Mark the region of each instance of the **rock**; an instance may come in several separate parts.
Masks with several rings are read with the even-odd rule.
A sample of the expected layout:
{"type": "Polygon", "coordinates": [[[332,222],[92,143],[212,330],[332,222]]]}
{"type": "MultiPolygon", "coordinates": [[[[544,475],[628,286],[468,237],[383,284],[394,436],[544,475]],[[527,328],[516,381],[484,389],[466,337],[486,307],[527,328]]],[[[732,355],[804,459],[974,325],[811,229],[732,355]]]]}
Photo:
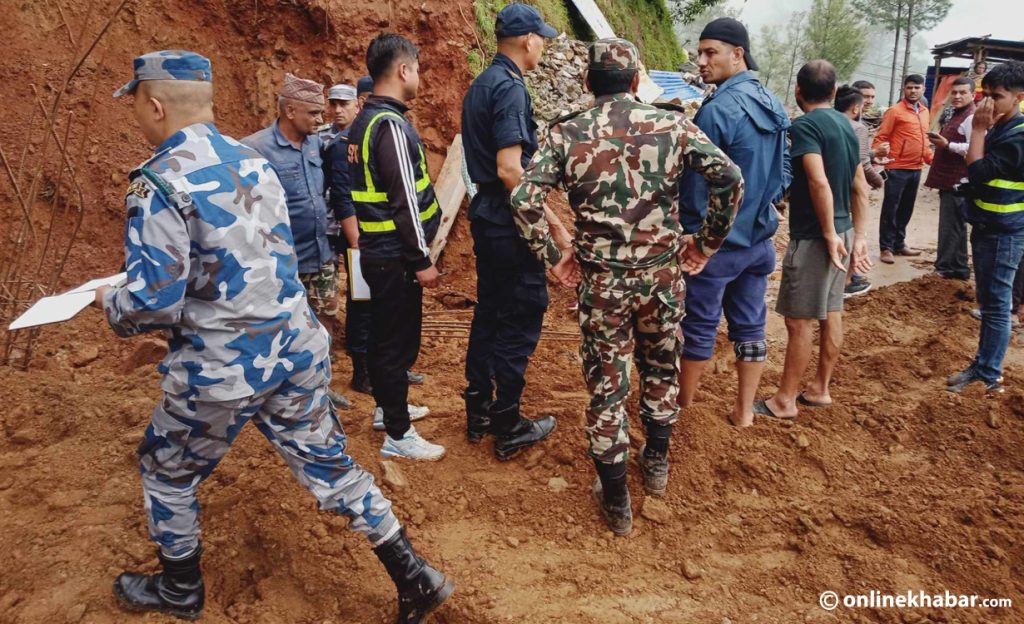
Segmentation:
{"type": "Polygon", "coordinates": [[[518,539],[512,536],[509,536],[506,541],[506,542],[509,546],[513,548],[517,548],[518,547],[520,543],[518,539]]]}
{"type": "Polygon", "coordinates": [[[673,514],[670,508],[662,501],[650,496],[645,498],[641,510],[641,515],[648,520],[657,524],[663,524],[671,520],[673,514]]]}
{"type": "Polygon", "coordinates": [[[528,470],[530,470],[537,466],[541,461],[545,454],[544,449],[538,448],[534,448],[527,452],[523,462],[523,467],[528,470]]]}
{"type": "Polygon", "coordinates": [[[391,461],[380,461],[383,472],[383,479],[384,483],[395,489],[405,488],[409,485],[408,481],[401,469],[397,464],[391,461]]]}
{"type": "Polygon", "coordinates": [[[93,345],[89,345],[81,348],[72,356],[72,364],[76,367],[83,367],[99,358],[99,350],[97,346],[93,345]]]}
{"type": "Polygon", "coordinates": [[[810,442],[806,435],[801,433],[796,436],[796,441],[795,439],[796,444],[799,448],[804,449],[810,446],[810,442]]]}
{"type": "Polygon", "coordinates": [[[548,488],[556,492],[560,492],[568,488],[569,486],[568,482],[564,478],[560,477],[551,477],[547,482],[548,488]]]}
{"type": "Polygon", "coordinates": [[[66,611],[65,619],[68,624],[75,624],[82,619],[86,611],[86,605],[82,603],[78,603],[66,611]]]}
{"type": "Polygon", "coordinates": [[[987,417],[986,421],[989,427],[994,429],[998,429],[1001,425],[1000,417],[995,411],[990,411],[987,417]]]}
{"type": "Polygon", "coordinates": [[[130,372],[144,365],[155,365],[162,361],[167,354],[168,350],[166,342],[152,339],[146,339],[139,342],[130,356],[124,362],[122,369],[125,373],[130,372]]]}
{"type": "Polygon", "coordinates": [[[681,570],[684,577],[688,580],[696,580],[702,577],[703,571],[691,560],[688,559],[683,562],[681,570]]]}

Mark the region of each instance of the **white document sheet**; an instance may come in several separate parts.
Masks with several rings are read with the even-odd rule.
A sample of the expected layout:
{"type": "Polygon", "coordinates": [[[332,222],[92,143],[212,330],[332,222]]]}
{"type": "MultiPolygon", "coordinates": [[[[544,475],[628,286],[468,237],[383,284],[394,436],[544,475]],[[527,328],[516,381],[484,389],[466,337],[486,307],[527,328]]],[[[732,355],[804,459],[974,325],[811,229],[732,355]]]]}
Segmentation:
{"type": "Polygon", "coordinates": [[[359,249],[347,249],[349,270],[348,279],[348,286],[351,290],[353,300],[364,301],[370,300],[370,289],[363,276],[361,270],[359,249]]]}
{"type": "Polygon", "coordinates": [[[126,273],[120,273],[116,275],[92,280],[63,294],[46,297],[42,298],[9,325],[9,330],[15,330],[69,320],[91,304],[95,297],[95,290],[99,287],[105,285],[114,287],[126,284],[126,273]]]}

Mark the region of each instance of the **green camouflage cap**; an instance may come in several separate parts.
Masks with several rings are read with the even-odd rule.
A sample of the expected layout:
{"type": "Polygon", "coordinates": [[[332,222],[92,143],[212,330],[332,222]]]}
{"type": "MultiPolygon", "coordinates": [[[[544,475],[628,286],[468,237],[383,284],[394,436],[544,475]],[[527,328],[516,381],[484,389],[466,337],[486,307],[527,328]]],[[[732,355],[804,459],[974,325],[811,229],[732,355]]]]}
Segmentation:
{"type": "Polygon", "coordinates": [[[639,69],[640,61],[640,55],[635,45],[627,40],[619,38],[599,39],[591,44],[588,51],[588,70],[593,71],[618,71],[639,69]]]}

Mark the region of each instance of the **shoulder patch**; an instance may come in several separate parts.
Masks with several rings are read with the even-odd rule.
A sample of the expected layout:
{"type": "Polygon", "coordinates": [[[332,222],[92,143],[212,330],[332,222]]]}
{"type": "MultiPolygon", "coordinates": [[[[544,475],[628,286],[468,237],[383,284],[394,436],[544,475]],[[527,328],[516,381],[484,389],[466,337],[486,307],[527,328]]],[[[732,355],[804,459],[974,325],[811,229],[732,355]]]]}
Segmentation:
{"type": "Polygon", "coordinates": [[[129,196],[133,195],[143,199],[147,198],[151,191],[148,185],[142,179],[136,179],[129,184],[126,195],[129,196]]]}

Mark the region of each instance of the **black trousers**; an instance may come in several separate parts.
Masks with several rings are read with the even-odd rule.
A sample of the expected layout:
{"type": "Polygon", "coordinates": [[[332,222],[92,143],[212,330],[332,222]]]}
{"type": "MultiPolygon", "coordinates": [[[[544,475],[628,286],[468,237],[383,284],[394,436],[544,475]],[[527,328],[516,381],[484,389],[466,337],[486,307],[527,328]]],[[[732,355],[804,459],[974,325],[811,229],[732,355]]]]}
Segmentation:
{"type": "Polygon", "coordinates": [[[420,345],[422,321],[422,289],[409,265],[402,260],[376,259],[361,257],[361,267],[371,294],[370,309],[371,315],[369,348],[367,352],[369,373],[376,405],[383,409],[386,432],[394,439],[401,439],[410,427],[408,408],[408,371],[412,368],[418,356],[420,345]]]}
{"type": "Polygon", "coordinates": [[[939,190],[939,219],[937,253],[935,264],[935,270],[946,275],[967,280],[970,276],[970,269],[968,263],[966,211],[963,198],[956,196],[952,190],[939,190]]]}
{"type": "Polygon", "coordinates": [[[474,311],[466,360],[466,374],[469,390],[490,397],[496,388],[495,408],[500,410],[519,403],[525,384],[525,371],[540,339],[544,314],[548,305],[547,280],[543,265],[535,258],[513,225],[500,225],[478,218],[471,222],[477,273],[477,305],[474,311]]]}
{"type": "Polygon", "coordinates": [[[905,246],[906,229],[911,219],[915,205],[921,174],[921,170],[906,170],[890,169],[884,188],[884,195],[879,224],[879,246],[881,250],[887,250],[895,252],[902,250],[905,246]]]}

